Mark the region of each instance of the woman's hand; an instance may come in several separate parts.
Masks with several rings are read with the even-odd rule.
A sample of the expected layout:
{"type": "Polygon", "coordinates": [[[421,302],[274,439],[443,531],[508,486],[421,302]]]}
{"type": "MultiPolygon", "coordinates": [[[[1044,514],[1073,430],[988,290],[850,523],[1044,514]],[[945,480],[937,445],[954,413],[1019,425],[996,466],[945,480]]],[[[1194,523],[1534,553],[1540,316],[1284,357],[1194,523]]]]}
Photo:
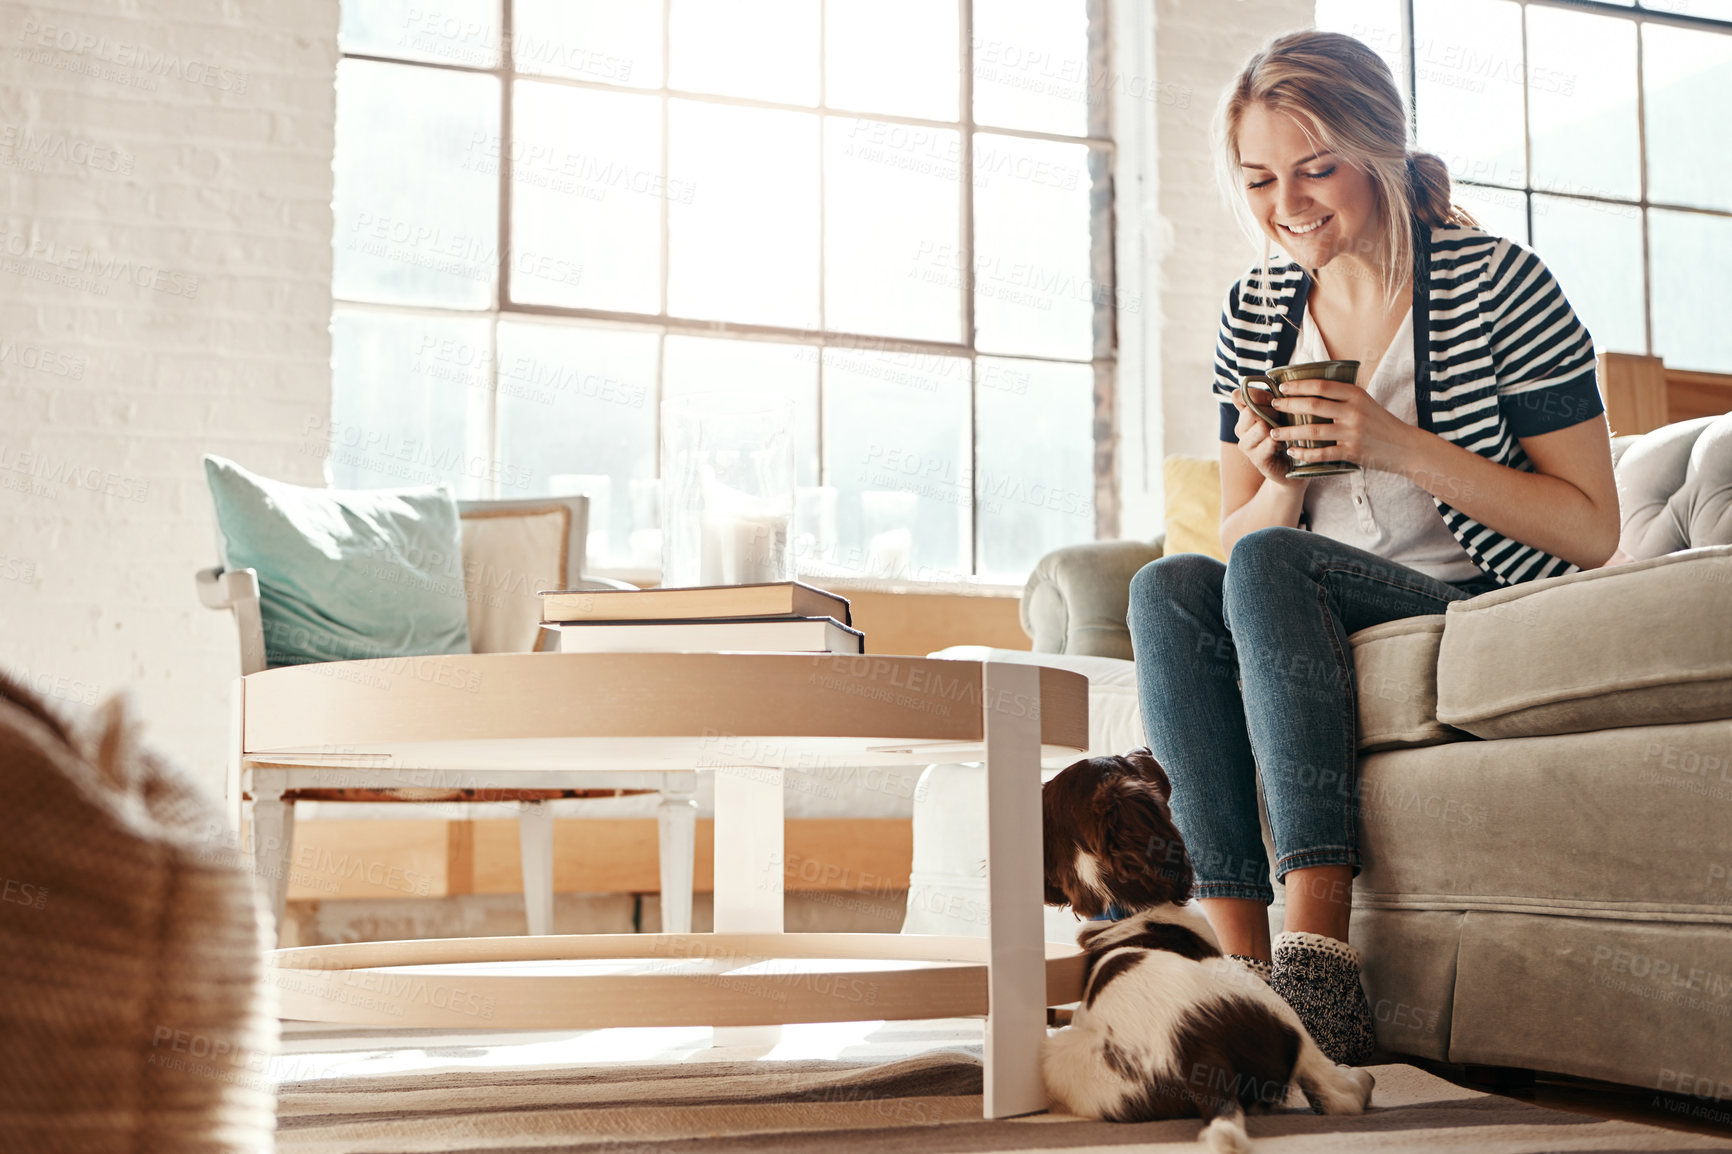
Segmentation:
{"type": "MultiPolygon", "coordinates": [[[[1275,430],[1249,410],[1241,392],[1235,390],[1232,400],[1239,412],[1235,427],[1238,447],[1265,478],[1283,487],[1303,489],[1307,482],[1304,478],[1291,479],[1287,477],[1287,471],[1295,461],[1291,460],[1280,441],[1271,435],[1275,430]]],[[[1268,401],[1259,398],[1258,403],[1267,406],[1268,401]]]]}
{"type": "Polygon", "coordinates": [[[1294,464],[1328,461],[1350,461],[1366,469],[1402,473],[1411,465],[1414,435],[1423,431],[1402,421],[1356,384],[1318,379],[1292,381],[1283,388],[1292,390],[1273,402],[1276,411],[1325,417],[1334,423],[1327,426],[1305,425],[1285,426],[1270,430],[1272,438],[1281,443],[1303,440],[1330,440],[1335,444],[1315,449],[1288,448],[1288,455],[1294,464]]]}

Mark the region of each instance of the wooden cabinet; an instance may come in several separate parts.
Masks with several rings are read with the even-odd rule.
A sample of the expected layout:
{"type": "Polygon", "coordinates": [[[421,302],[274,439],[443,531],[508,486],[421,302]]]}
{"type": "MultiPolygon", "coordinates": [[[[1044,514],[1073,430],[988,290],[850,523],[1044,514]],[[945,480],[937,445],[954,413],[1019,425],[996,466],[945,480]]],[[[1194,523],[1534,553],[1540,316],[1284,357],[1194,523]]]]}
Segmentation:
{"type": "Polygon", "coordinates": [[[1670,423],[1732,411],[1732,375],[1667,368],[1662,358],[1624,353],[1605,353],[1598,357],[1599,381],[1613,435],[1642,434],[1670,423]]]}

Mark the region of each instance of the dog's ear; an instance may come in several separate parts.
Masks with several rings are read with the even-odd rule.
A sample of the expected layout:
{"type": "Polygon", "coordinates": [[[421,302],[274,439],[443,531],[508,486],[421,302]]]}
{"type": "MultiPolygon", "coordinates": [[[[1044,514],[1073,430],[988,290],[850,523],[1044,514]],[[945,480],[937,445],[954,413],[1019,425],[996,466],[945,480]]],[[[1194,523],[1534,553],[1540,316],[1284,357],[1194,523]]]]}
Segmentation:
{"type": "Polygon", "coordinates": [[[1163,799],[1171,799],[1171,783],[1164,770],[1147,746],[1142,746],[1129,752],[1123,757],[1139,775],[1156,786],[1163,799]]]}
{"type": "Polygon", "coordinates": [[[1047,905],[1060,906],[1069,905],[1080,890],[1080,882],[1075,873],[1074,863],[1080,835],[1071,795],[1079,774],[1087,771],[1086,759],[1075,764],[1044,785],[1042,790],[1043,864],[1043,900],[1047,905]]]}
{"type": "Polygon", "coordinates": [[[1123,773],[1103,780],[1092,805],[1102,835],[1100,879],[1116,904],[1131,909],[1189,900],[1194,877],[1186,851],[1166,804],[1164,772],[1158,782],[1123,773]]]}

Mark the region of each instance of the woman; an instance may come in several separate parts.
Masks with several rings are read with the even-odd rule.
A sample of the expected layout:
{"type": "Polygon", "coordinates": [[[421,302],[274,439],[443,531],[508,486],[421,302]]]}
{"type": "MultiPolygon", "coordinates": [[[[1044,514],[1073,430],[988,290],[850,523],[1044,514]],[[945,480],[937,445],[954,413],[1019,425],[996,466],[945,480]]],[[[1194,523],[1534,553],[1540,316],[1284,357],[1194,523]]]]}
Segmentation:
{"type": "Polygon", "coordinates": [[[1173,781],[1172,809],[1197,871],[1196,893],[1224,948],[1269,978],[1336,1062],[1366,1062],[1375,1043],[1356,952],[1347,942],[1352,878],[1358,873],[1355,683],[1348,634],[1390,619],[1443,612],[1448,602],[1501,586],[1604,564],[1618,545],[1618,504],[1591,340],[1541,261],[1523,246],[1486,234],[1450,202],[1447,169],[1438,157],[1409,148],[1402,100],[1382,59],[1355,38],[1308,30],[1281,37],[1251,59],[1224,100],[1217,129],[1229,193],[1266,257],[1228,292],[1216,354],[1215,392],[1221,401],[1222,541],[1230,562],[1188,553],[1155,560],[1133,579],[1130,618],[1147,739],[1173,781]],[[1358,384],[1296,381],[1274,409],[1330,418],[1333,447],[1301,450],[1289,442],[1320,435],[1302,426],[1269,428],[1234,392],[1245,373],[1328,358],[1359,361],[1358,384]],[[1266,907],[1274,901],[1257,809],[1260,782],[1285,895],[1285,931],[1271,941],[1266,907]],[[1290,465],[1338,459],[1361,466],[1351,475],[1289,478],[1290,465]]]}

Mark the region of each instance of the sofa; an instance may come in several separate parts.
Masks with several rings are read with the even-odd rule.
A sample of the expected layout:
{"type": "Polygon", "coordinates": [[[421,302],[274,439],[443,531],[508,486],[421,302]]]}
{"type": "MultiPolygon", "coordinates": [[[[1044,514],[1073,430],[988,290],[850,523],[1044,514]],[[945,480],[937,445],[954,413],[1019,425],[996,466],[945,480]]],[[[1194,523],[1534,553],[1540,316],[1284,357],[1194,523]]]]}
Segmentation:
{"type": "MultiPolygon", "coordinates": [[[[1497,590],[1449,606],[1447,613],[1390,622],[1352,635],[1360,714],[1359,819],[1364,865],[1355,885],[1352,939],[1365,953],[1365,977],[1381,1050],[1456,1063],[1563,1073],[1706,1097],[1732,1098],[1732,414],[1683,422],[1614,443],[1623,515],[1620,564],[1497,590]]],[[[1130,575],[1164,551],[1159,542],[1105,541],[1062,548],[1041,560],[1023,592],[1023,620],[1035,652],[993,656],[1075,668],[1091,676],[1092,753],[1123,752],[1143,739],[1125,621],[1130,575]]],[[[972,827],[956,799],[983,785],[978,768],[931,767],[915,795],[915,868],[907,930],[979,933],[966,919],[972,827]]],[[[1075,931],[1054,918],[1052,936],[1075,931]]]]}

